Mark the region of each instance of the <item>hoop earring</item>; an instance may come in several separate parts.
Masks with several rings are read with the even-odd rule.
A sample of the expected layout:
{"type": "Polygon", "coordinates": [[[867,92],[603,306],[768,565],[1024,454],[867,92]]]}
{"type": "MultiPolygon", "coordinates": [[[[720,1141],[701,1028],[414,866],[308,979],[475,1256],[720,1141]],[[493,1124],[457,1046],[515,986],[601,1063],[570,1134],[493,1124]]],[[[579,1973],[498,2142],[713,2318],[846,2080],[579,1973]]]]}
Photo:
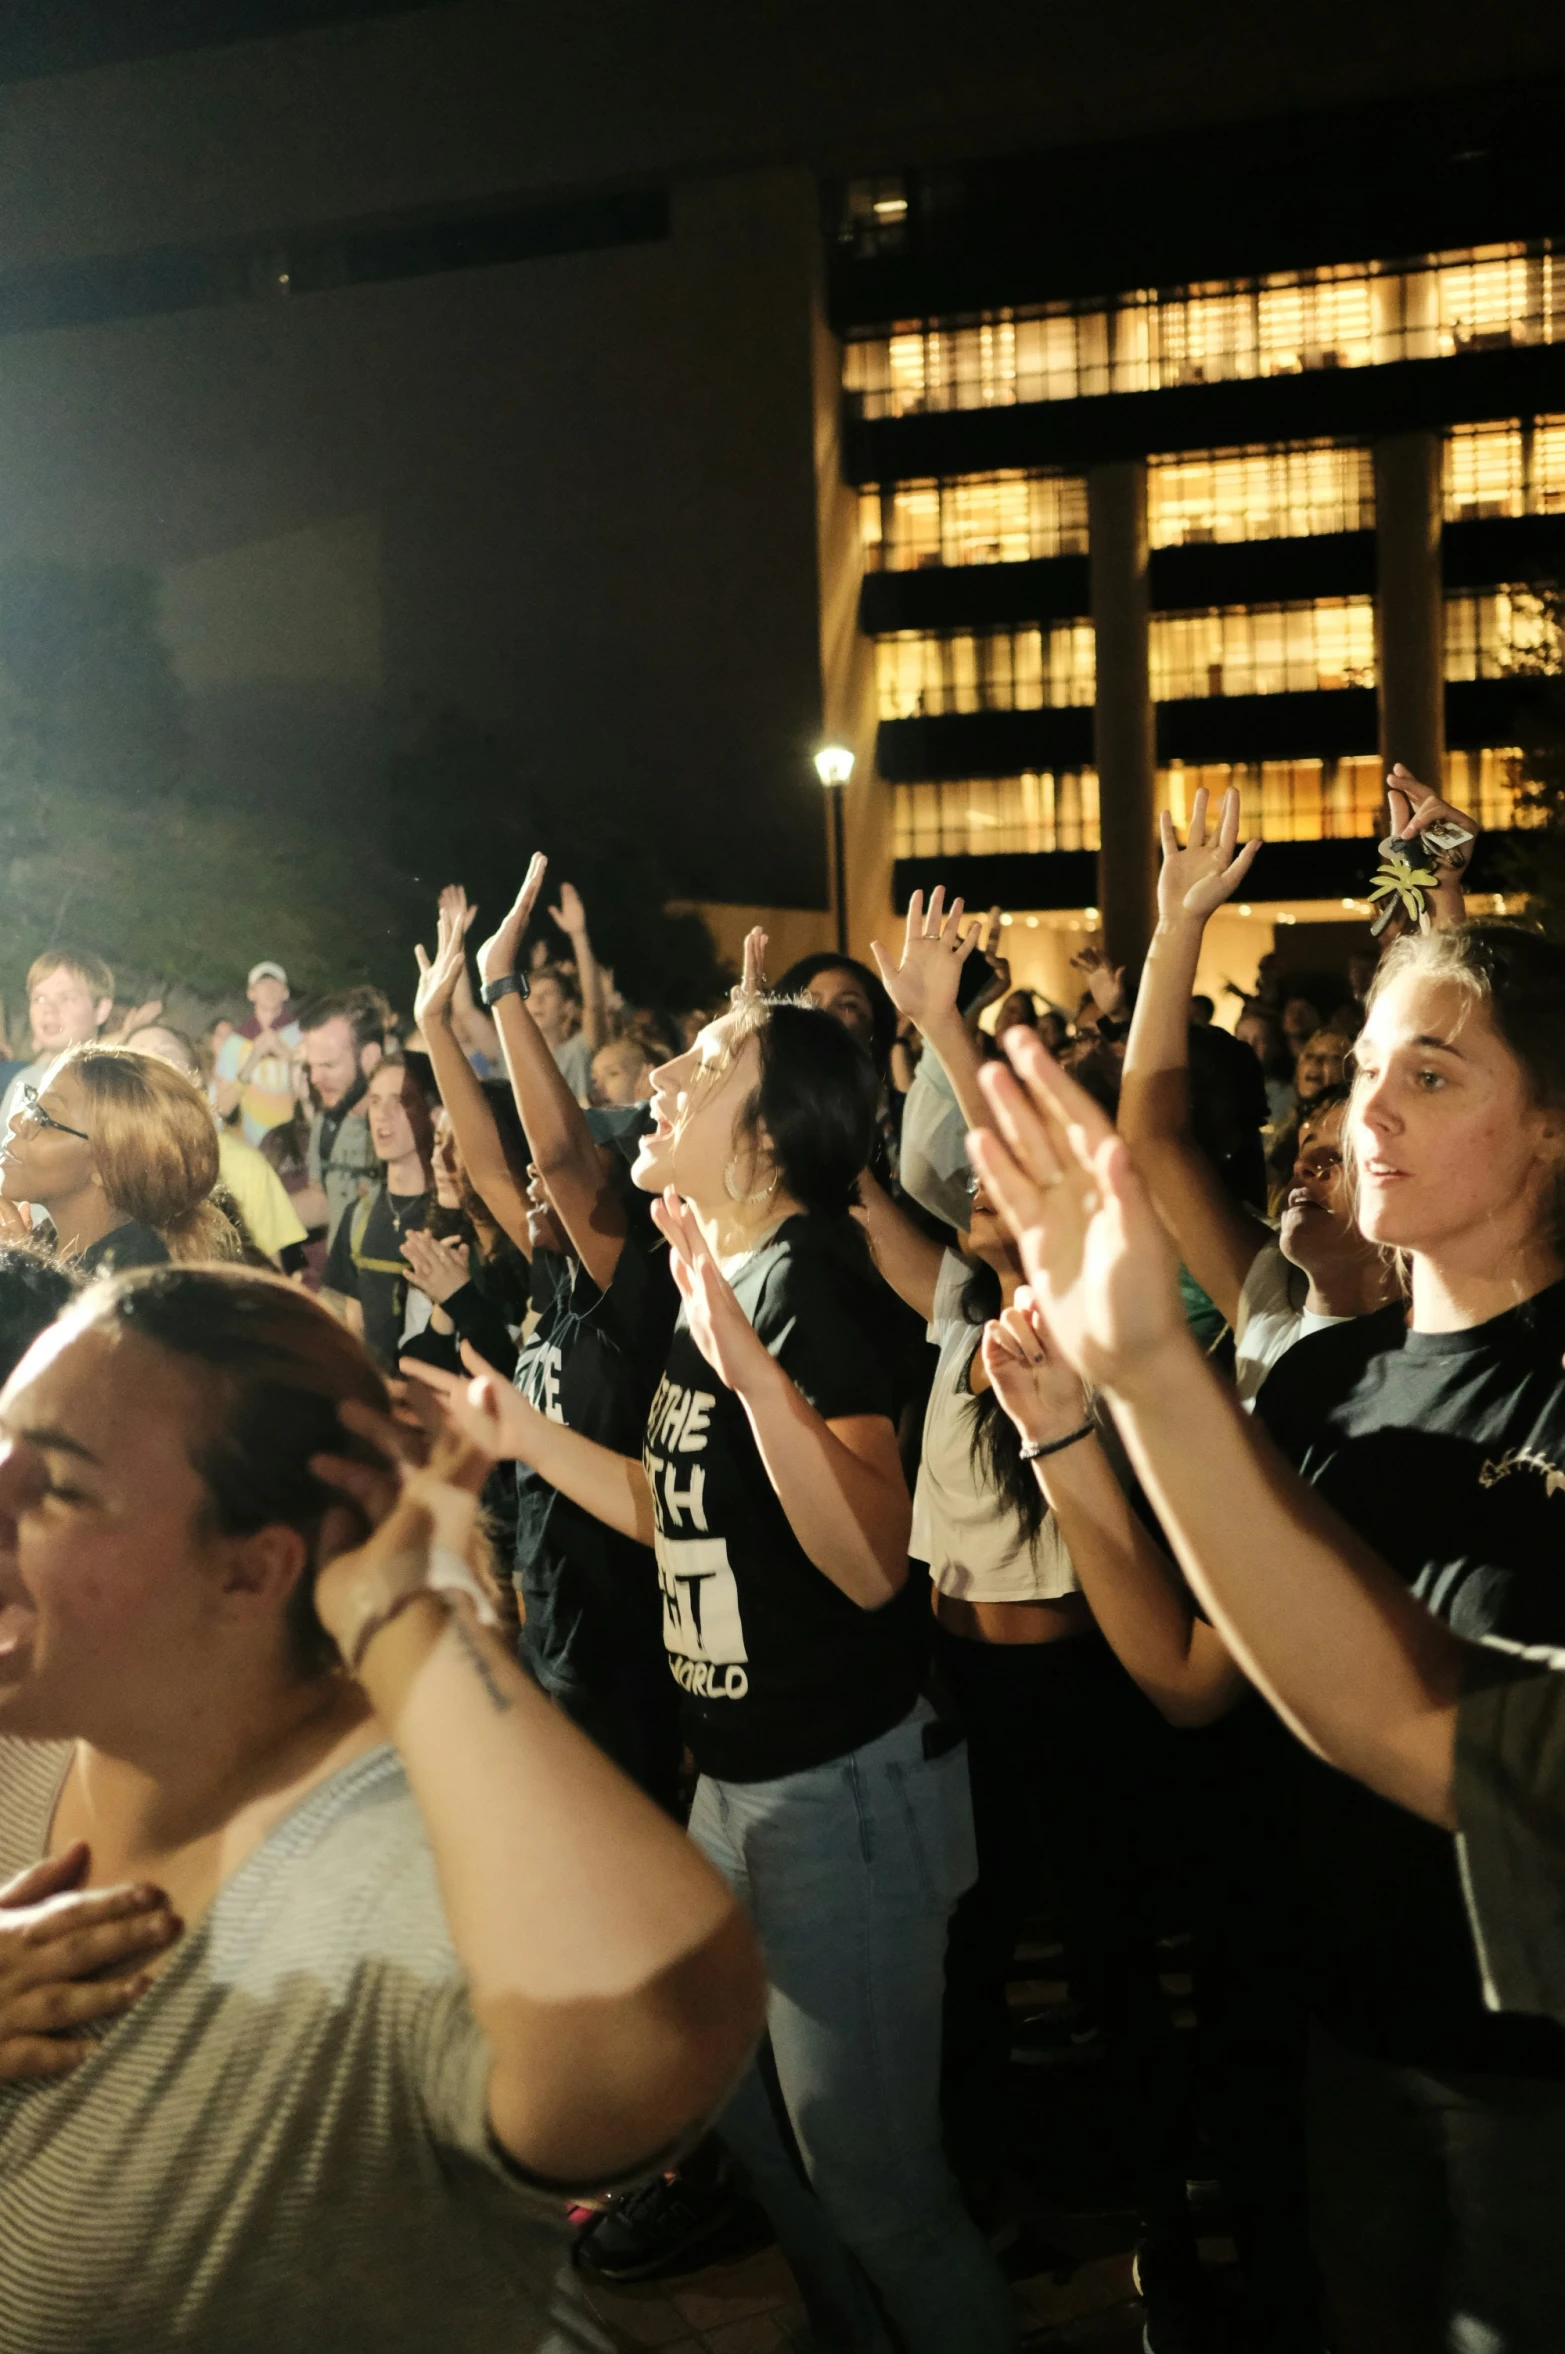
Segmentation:
{"type": "Polygon", "coordinates": [[[780,1171],[774,1171],[769,1183],[758,1191],[746,1192],[737,1180],[734,1160],[730,1159],[725,1168],[724,1175],[725,1190],[732,1201],[741,1205],[755,1205],[768,1201],[777,1189],[780,1179],[780,1171]]]}

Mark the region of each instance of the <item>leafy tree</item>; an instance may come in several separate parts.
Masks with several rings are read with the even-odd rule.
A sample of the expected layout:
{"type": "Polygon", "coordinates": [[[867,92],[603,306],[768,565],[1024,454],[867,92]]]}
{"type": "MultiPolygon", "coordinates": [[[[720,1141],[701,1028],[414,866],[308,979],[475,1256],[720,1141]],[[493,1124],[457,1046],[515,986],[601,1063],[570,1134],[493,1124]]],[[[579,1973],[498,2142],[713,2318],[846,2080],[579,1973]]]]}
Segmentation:
{"type": "Polygon", "coordinates": [[[234,993],[253,941],[284,962],[299,993],[370,979],[405,1006],[412,996],[412,941],[431,937],[437,887],[456,879],[497,918],[536,846],[550,851],[555,877],[575,880],[627,995],[680,1006],[710,997],[722,978],[704,925],[664,913],[668,884],[640,838],[609,834],[596,824],[591,796],[543,792],[513,747],[450,708],[413,705],[397,747],[367,790],[337,798],[324,814],[285,776],[264,804],[223,798],[222,781],[192,774],[183,697],[159,629],[152,577],[129,567],[79,567],[16,558],[0,564],[0,987],[14,1008],[27,965],[42,948],[74,941],[105,955],[127,995],[183,983],[200,995],[234,993]]]}

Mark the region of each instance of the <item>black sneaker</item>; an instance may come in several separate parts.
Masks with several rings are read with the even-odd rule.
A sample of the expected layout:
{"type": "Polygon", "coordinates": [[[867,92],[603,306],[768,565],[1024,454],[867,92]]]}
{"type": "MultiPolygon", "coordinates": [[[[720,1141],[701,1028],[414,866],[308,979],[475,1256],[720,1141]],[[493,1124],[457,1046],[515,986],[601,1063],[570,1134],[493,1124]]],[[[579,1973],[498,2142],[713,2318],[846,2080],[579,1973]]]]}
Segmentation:
{"type": "Polygon", "coordinates": [[[1184,2254],[1155,2254],[1144,2245],[1134,2253],[1132,2282],[1143,2303],[1143,2354],[1230,2354],[1233,2343],[1226,2316],[1218,2305],[1199,2260],[1184,2254]]]}
{"type": "Polygon", "coordinates": [[[618,2197],[584,2226],[573,2245],[572,2260],[585,2274],[611,2282],[635,2282],[691,2272],[718,2261],[733,2261],[768,2244],[773,2235],[763,2212],[726,2178],[714,2183],[691,2181],[677,2175],[658,2179],[618,2197]]]}

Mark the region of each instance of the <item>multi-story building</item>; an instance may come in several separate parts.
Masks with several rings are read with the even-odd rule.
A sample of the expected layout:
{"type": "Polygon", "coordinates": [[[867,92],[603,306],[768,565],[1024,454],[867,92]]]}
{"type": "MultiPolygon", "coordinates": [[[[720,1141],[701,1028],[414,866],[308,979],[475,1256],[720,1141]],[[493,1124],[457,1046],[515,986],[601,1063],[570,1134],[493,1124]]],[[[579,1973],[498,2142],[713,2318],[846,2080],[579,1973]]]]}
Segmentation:
{"type": "Polygon", "coordinates": [[[1150,921],[1156,810],[1183,825],[1196,790],[1239,786],[1246,828],[1268,844],[1252,880],[1255,922],[1357,917],[1382,830],[1384,767],[1399,757],[1498,832],[1516,823],[1517,753],[1537,672],[1554,661],[1537,585],[1565,572],[1565,235],[1553,193],[1463,177],[1460,157],[1393,205],[1380,181],[1359,208],[1339,201],[1348,119],[1232,136],[1226,170],[1184,177],[1173,145],[906,174],[841,183],[829,200],[831,316],[842,341],[843,463],[860,501],[863,630],[874,643],[877,753],[898,898],[938,880],[1066,948],[1101,921],[1116,957],[1138,952],[1150,921]],[[1071,190],[1116,188],[1109,217],[1073,210],[1071,190]],[[1340,191],[1313,219],[1308,189],[1325,179],[1340,191]],[[1245,193],[1269,175],[1272,199],[1258,218],[1245,193]]]}

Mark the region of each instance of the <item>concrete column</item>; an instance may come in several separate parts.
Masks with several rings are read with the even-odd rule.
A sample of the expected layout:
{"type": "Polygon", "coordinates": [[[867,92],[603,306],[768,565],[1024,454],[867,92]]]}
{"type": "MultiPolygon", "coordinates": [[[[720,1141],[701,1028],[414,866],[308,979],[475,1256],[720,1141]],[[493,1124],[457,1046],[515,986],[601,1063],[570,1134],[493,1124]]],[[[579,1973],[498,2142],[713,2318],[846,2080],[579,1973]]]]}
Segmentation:
{"type": "Polygon", "coordinates": [[[1133,970],[1144,955],[1155,920],[1156,871],[1154,714],[1149,681],[1149,583],[1145,462],[1134,460],[1093,465],[1087,472],[1092,615],[1096,642],[1095,760],[1098,772],[1101,831],[1098,892],[1109,960],[1133,970]]]}
{"type": "Polygon", "coordinates": [[[1380,755],[1386,766],[1400,759],[1424,782],[1443,792],[1445,763],[1441,541],[1441,438],[1433,432],[1408,432],[1374,444],[1377,568],[1376,631],[1380,755]]]}

